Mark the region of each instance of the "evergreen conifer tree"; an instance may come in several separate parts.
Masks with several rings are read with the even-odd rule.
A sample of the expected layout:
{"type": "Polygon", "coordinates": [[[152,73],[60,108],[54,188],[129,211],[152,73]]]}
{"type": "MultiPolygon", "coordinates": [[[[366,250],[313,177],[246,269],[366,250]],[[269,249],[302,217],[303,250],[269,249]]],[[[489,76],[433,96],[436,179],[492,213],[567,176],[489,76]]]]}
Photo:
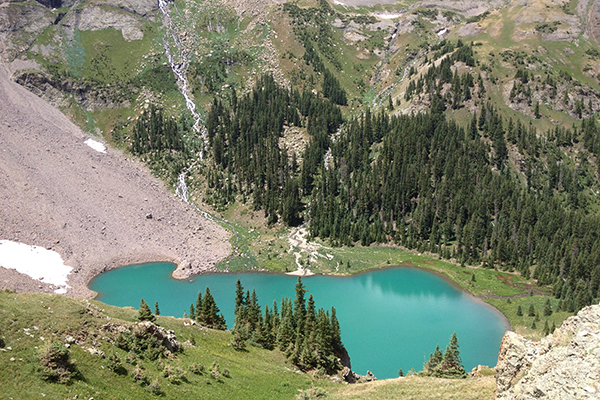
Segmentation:
{"type": "Polygon", "coordinates": [[[194,303],[191,303],[190,306],[188,317],[191,319],[195,320],[196,318],[196,312],[195,308],[194,303]]]}
{"type": "Polygon", "coordinates": [[[458,341],[456,333],[452,334],[450,341],[443,355],[443,359],[441,364],[441,368],[443,371],[443,375],[451,377],[462,378],[466,377],[466,373],[463,366],[461,361],[459,348],[458,341]]]}
{"type": "Polygon", "coordinates": [[[140,303],[138,315],[137,319],[140,321],[147,321],[154,322],[156,318],[154,314],[153,315],[148,305],[144,300],[145,299],[141,299],[141,303],[140,303]]]}
{"type": "Polygon", "coordinates": [[[200,291],[199,290],[197,297],[195,307],[195,313],[194,318],[197,322],[201,322],[200,319],[200,313],[202,309],[203,301],[202,295],[200,291]]]}
{"type": "Polygon", "coordinates": [[[300,332],[303,333],[304,324],[306,315],[306,307],[305,296],[306,290],[304,286],[300,277],[298,277],[298,281],[295,287],[295,295],[293,315],[296,329],[300,332]]]}
{"type": "Polygon", "coordinates": [[[424,371],[431,373],[437,368],[438,368],[441,363],[443,359],[443,354],[439,347],[439,345],[437,345],[435,350],[434,353],[431,353],[429,359],[425,364],[424,367],[424,371]]]}
{"type": "Polygon", "coordinates": [[[548,324],[548,320],[545,320],[545,322],[543,330],[543,335],[546,336],[550,333],[550,329],[548,324]]]}
{"type": "Polygon", "coordinates": [[[547,298],[544,306],[544,310],[543,312],[544,316],[549,316],[552,314],[552,310],[550,302],[550,298],[547,298]]]}

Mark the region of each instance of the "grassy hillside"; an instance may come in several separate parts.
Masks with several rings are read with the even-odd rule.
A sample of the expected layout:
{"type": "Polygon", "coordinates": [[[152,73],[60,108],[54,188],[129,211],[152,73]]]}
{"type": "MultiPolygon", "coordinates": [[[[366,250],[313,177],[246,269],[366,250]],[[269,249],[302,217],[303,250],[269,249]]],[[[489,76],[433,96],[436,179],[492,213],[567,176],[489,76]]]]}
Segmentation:
{"type": "Polygon", "coordinates": [[[70,299],[55,295],[2,293],[0,295],[0,336],[4,342],[0,354],[0,398],[37,398],[43,395],[53,399],[64,398],[140,399],[151,397],[153,391],[164,398],[195,399],[236,398],[259,399],[269,398],[278,399],[292,398],[299,390],[311,387],[312,377],[293,370],[281,353],[249,347],[243,352],[236,352],[230,344],[231,333],[210,330],[196,326],[186,326],[183,320],[159,316],[157,323],[166,329],[174,331],[178,341],[196,343],[183,345],[183,350],[171,354],[157,347],[164,354],[157,356],[148,351],[126,351],[116,346],[114,332],[107,331],[107,324],[133,329],[137,311],[130,309],[121,309],[93,301],[70,299]],[[73,375],[66,384],[43,379],[39,357],[46,351],[48,344],[56,342],[71,343],[69,349],[73,375]],[[218,367],[219,375],[213,374],[215,363],[218,367]]]}
{"type": "Polygon", "coordinates": [[[363,400],[380,399],[433,399],[456,400],[488,400],[494,398],[495,380],[493,376],[489,376],[478,378],[471,378],[464,380],[454,380],[411,376],[392,380],[380,381],[359,385],[337,386],[329,389],[327,398],[336,399],[359,399],[363,400]]]}

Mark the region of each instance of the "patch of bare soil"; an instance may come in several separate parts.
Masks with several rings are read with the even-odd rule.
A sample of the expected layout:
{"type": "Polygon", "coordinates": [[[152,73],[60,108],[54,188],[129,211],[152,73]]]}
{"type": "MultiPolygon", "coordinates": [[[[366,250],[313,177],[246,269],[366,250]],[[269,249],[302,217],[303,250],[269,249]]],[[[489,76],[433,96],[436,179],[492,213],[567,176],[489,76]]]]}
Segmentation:
{"type": "MultiPolygon", "coordinates": [[[[218,225],[203,218],[172,193],[141,164],[112,149],[103,154],[83,143],[90,137],[73,124],[58,110],[10,80],[8,70],[0,63],[0,238],[48,248],[59,253],[67,265],[73,267],[68,283],[71,287],[66,295],[77,297],[91,297],[95,294],[87,288],[88,282],[96,275],[108,269],[131,263],[154,261],[174,261],[183,273],[180,277],[188,277],[194,274],[214,270],[216,264],[230,253],[229,233],[218,225]]],[[[51,291],[50,287],[14,271],[0,268],[0,287],[25,291],[51,291]]]]}

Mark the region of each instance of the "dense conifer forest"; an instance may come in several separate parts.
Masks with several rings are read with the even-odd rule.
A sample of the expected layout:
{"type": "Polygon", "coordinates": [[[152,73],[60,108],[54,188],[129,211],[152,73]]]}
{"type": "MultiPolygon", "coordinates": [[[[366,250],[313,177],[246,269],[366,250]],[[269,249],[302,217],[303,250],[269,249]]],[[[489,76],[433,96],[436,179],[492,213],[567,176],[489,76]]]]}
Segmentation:
{"type": "MultiPolygon", "coordinates": [[[[455,104],[455,90],[443,96],[433,91],[431,112],[415,115],[391,116],[384,110],[373,113],[368,109],[361,115],[342,122],[341,111],[332,102],[309,91],[288,90],[278,87],[270,76],[264,76],[252,92],[238,100],[234,93],[228,104],[216,99],[208,117],[208,129],[214,165],[209,176],[209,185],[222,191],[219,201],[226,203],[238,198],[263,211],[271,224],[280,220],[289,226],[308,221],[311,235],[344,246],[392,243],[454,259],[461,263],[513,271],[536,278],[540,285],[554,285],[554,292],[564,310],[575,311],[597,299],[600,280],[598,264],[599,222],[585,183],[586,165],[575,166],[564,160],[563,149],[581,140],[591,153],[597,152],[597,125],[591,120],[572,130],[558,128],[542,135],[532,126],[503,119],[491,104],[480,103],[481,108],[464,127],[446,118],[444,112],[455,104]],[[301,158],[289,153],[280,143],[285,126],[305,127],[310,139],[301,158]],[[509,145],[528,157],[522,182],[509,165],[509,145]]],[[[462,93],[461,103],[478,78],[453,77],[448,77],[462,93]]],[[[445,68],[443,62],[422,85],[441,85],[445,68]]],[[[452,58],[464,53],[467,61],[470,47],[462,44],[452,58]]]]}
{"type": "MultiPolygon", "coordinates": [[[[303,370],[320,370],[324,373],[334,373],[342,367],[337,359],[347,359],[347,353],[341,340],[341,331],[335,308],[328,312],[321,308],[317,310],[312,294],[306,299],[307,290],[300,277],[295,287],[295,299],[282,298],[280,305],[275,301],[270,309],[268,304],[262,312],[255,290],[245,291],[239,279],[236,284],[232,345],[236,350],[243,351],[247,344],[270,350],[280,349],[292,363],[303,370]]],[[[203,326],[221,330],[227,329],[226,322],[207,286],[204,296],[199,292],[196,302],[191,304],[188,317],[203,326]]],[[[146,303],[142,300],[138,319],[154,321],[155,317],[146,303]]]]}

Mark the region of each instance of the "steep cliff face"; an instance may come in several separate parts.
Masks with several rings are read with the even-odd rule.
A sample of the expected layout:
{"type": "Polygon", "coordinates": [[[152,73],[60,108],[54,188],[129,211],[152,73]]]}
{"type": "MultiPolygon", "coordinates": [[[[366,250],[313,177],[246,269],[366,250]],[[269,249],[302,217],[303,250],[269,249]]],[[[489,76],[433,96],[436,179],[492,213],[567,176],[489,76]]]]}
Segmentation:
{"type": "Polygon", "coordinates": [[[513,332],[507,332],[502,342],[496,372],[496,400],[518,399],[554,399],[597,398],[600,394],[600,304],[582,309],[577,315],[566,320],[561,327],[540,342],[530,341],[513,332]]]}

